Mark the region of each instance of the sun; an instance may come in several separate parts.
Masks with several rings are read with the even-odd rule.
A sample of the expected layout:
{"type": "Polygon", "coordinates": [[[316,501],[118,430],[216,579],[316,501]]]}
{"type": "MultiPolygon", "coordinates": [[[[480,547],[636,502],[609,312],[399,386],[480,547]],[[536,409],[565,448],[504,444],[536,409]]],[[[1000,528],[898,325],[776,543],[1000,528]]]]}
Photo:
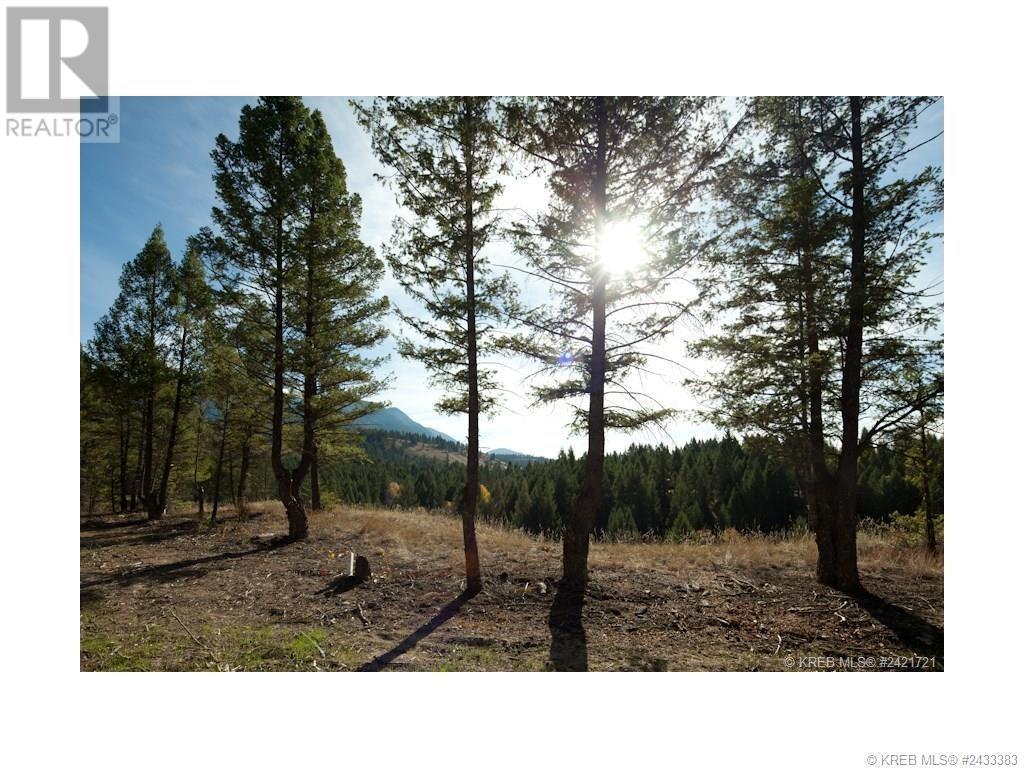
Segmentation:
{"type": "Polygon", "coordinates": [[[649,256],[643,230],[639,225],[630,220],[613,220],[605,225],[597,246],[598,261],[611,276],[620,276],[639,271],[645,264],[649,256]]]}

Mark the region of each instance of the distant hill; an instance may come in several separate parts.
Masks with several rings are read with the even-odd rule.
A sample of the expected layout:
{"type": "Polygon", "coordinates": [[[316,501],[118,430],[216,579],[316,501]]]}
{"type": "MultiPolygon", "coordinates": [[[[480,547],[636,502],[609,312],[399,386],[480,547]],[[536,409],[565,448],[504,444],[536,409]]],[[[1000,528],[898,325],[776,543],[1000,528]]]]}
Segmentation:
{"type": "Polygon", "coordinates": [[[440,438],[458,444],[459,441],[446,434],[418,423],[397,407],[386,407],[376,412],[360,418],[353,422],[354,426],[366,429],[373,429],[434,438],[440,438]]]}
{"type": "Polygon", "coordinates": [[[525,464],[548,461],[549,459],[543,457],[531,455],[509,449],[500,448],[489,451],[486,455],[491,459],[513,464],[525,464]]]}
{"type": "MultiPolygon", "coordinates": [[[[397,407],[387,407],[356,420],[353,425],[358,428],[444,441],[451,445],[410,444],[410,452],[445,460],[465,461],[465,443],[437,430],[423,425],[417,422],[397,407]]],[[[498,448],[482,454],[484,461],[493,461],[509,464],[524,465],[536,462],[549,461],[544,457],[536,456],[505,448],[498,448]]]]}

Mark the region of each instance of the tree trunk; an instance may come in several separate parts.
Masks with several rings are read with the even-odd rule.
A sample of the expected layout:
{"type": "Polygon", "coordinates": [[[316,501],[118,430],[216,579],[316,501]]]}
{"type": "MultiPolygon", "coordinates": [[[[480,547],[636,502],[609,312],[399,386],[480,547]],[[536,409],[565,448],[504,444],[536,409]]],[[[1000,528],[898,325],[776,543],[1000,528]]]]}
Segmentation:
{"type": "Polygon", "coordinates": [[[241,455],[237,495],[236,499],[237,513],[241,516],[247,512],[247,494],[248,490],[247,486],[251,447],[250,446],[250,437],[247,433],[243,439],[241,450],[241,455]]]}
{"type": "MultiPolygon", "coordinates": [[[[804,415],[803,426],[807,452],[803,458],[806,480],[802,483],[807,506],[808,524],[814,534],[818,553],[816,574],[819,581],[830,583],[836,578],[837,558],[834,517],[835,478],[828,465],[823,413],[824,372],[821,359],[820,336],[821,322],[817,315],[818,305],[816,255],[810,242],[802,238],[810,235],[815,223],[805,218],[802,222],[799,258],[801,279],[801,289],[797,297],[801,335],[801,351],[804,356],[804,366],[801,373],[804,415]]],[[[797,137],[800,149],[799,179],[809,178],[812,172],[805,145],[805,138],[802,132],[797,137]]],[[[802,112],[802,105],[798,101],[797,110],[802,112]]]]}
{"type": "Polygon", "coordinates": [[[153,473],[154,445],[154,428],[155,392],[151,391],[146,397],[144,418],[145,428],[143,443],[142,486],[140,494],[144,510],[150,519],[158,518],[153,491],[154,481],[153,473]]]}
{"type": "MultiPolygon", "coordinates": [[[[110,490],[111,512],[113,514],[117,514],[118,510],[118,503],[117,505],[115,478],[113,471],[110,478],[110,490]]],[[[122,507],[123,505],[123,496],[122,498],[122,507]]]]}
{"type": "Polygon", "coordinates": [[[291,481],[287,470],[285,479],[279,482],[279,495],[284,501],[286,508],[286,514],[289,526],[289,539],[297,541],[308,537],[308,519],[299,489],[291,481]]]}
{"type": "Polygon", "coordinates": [[[222,422],[222,432],[215,472],[211,516],[211,524],[215,523],[219,506],[221,487],[221,481],[224,458],[228,432],[228,418],[229,412],[227,407],[225,407],[222,422]]]}
{"type": "MultiPolygon", "coordinates": [[[[201,493],[201,487],[198,479],[201,451],[201,436],[202,418],[201,407],[197,412],[196,437],[196,446],[194,462],[194,467],[193,484],[197,494],[201,493]]],[[[205,494],[205,489],[202,489],[202,493],[205,494]]],[[[203,510],[200,506],[200,512],[203,510]]]]}
{"type": "Polygon", "coordinates": [[[274,341],[274,379],[271,454],[271,465],[278,488],[279,498],[285,507],[289,526],[289,539],[294,541],[308,537],[308,523],[306,513],[291,472],[283,465],[283,428],[285,364],[284,359],[284,266],[283,221],[278,218],[276,238],[276,274],[274,300],[275,334],[274,341]]]}
{"type": "Polygon", "coordinates": [[[805,327],[808,358],[807,382],[808,386],[808,454],[809,486],[806,492],[809,524],[815,535],[818,557],[816,573],[820,582],[829,583],[835,573],[837,556],[835,545],[834,522],[834,508],[830,502],[834,480],[827,464],[823,414],[823,372],[820,365],[820,343],[817,313],[817,294],[813,269],[813,255],[806,251],[803,255],[804,286],[803,300],[806,317],[805,327]]]}
{"type": "Polygon", "coordinates": [[[842,441],[832,502],[832,540],[834,563],[824,570],[819,566],[819,581],[840,590],[851,592],[859,591],[860,583],[857,565],[856,530],[856,487],[859,452],[860,399],[864,314],[866,295],[865,241],[866,237],[865,182],[861,128],[861,97],[850,97],[851,114],[852,196],[850,281],[848,296],[848,323],[842,371],[841,395],[842,441]]]}
{"type": "Polygon", "coordinates": [[[320,511],[322,508],[319,479],[318,466],[318,446],[314,444],[312,460],[311,459],[310,478],[311,502],[311,508],[315,511],[320,511]]]}
{"type": "Polygon", "coordinates": [[[924,411],[922,407],[919,426],[921,443],[922,497],[925,518],[926,546],[928,552],[934,555],[937,551],[937,539],[933,511],[931,493],[931,474],[928,450],[927,429],[924,411]]]}
{"type": "Polygon", "coordinates": [[[466,298],[467,302],[467,336],[468,432],[466,485],[462,497],[462,522],[466,575],[466,592],[474,594],[482,591],[482,579],[475,527],[475,517],[479,492],[479,411],[478,348],[476,334],[475,251],[473,200],[474,146],[472,106],[469,102],[464,102],[465,131],[463,138],[463,149],[465,165],[465,194],[464,205],[466,298]]]}
{"type": "Polygon", "coordinates": [[[145,421],[145,417],[143,414],[143,419],[133,475],[129,508],[129,513],[134,514],[137,509],[138,500],[140,489],[141,476],[144,447],[144,436],[146,428],[145,421]]]}
{"type": "Polygon", "coordinates": [[[148,337],[148,350],[152,356],[148,362],[149,366],[147,381],[148,386],[145,403],[145,421],[143,471],[142,489],[141,494],[144,509],[151,520],[159,517],[156,507],[156,499],[154,495],[155,470],[154,461],[155,401],[157,393],[156,351],[157,345],[155,322],[157,307],[155,277],[150,280],[149,294],[147,307],[149,328],[148,337]]]}
{"type": "Polygon", "coordinates": [[[180,341],[177,377],[167,449],[155,510],[151,517],[155,514],[157,518],[163,517],[166,513],[169,480],[172,466],[177,433],[179,424],[188,336],[186,329],[183,326],[180,341]]]}
{"type": "MultiPolygon", "coordinates": [[[[589,544],[602,494],[605,442],[604,412],[606,300],[607,272],[601,261],[599,254],[595,253],[592,277],[593,331],[589,376],[588,449],[582,488],[570,520],[566,524],[563,537],[563,576],[560,588],[570,593],[583,594],[587,585],[589,544]]],[[[591,190],[595,227],[595,243],[601,245],[606,221],[607,147],[607,113],[604,97],[597,97],[598,127],[598,148],[591,190]]]]}
{"type": "Polygon", "coordinates": [[[119,430],[121,438],[119,448],[119,507],[122,514],[128,512],[128,483],[127,479],[128,467],[128,457],[131,435],[131,417],[123,414],[119,418],[119,430]]]}

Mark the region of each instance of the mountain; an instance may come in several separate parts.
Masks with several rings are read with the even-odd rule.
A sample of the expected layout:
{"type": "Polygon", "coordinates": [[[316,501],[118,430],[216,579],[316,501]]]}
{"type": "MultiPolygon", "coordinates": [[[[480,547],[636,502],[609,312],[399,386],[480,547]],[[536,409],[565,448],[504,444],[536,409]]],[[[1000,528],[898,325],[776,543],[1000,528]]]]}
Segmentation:
{"type": "MultiPolygon", "coordinates": [[[[356,420],[353,424],[357,428],[378,430],[399,433],[431,439],[440,439],[452,443],[451,449],[460,448],[464,453],[465,443],[437,430],[418,423],[397,407],[387,407],[356,420]]],[[[484,459],[513,464],[521,465],[537,462],[549,461],[544,457],[536,456],[505,448],[499,448],[483,453],[484,459]]],[[[447,447],[442,447],[443,457],[450,458],[451,450],[447,447]]]]}
{"type": "Polygon", "coordinates": [[[358,427],[366,429],[376,429],[434,438],[440,438],[457,444],[461,442],[446,434],[418,423],[397,407],[387,407],[357,419],[353,424],[358,427]]]}

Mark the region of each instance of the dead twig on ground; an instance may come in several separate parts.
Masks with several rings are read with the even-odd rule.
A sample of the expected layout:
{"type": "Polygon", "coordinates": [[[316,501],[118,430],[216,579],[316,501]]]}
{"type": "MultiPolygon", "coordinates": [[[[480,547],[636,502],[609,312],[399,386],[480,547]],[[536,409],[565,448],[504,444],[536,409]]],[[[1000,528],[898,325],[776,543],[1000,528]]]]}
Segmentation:
{"type": "Polygon", "coordinates": [[[833,613],[836,609],[828,607],[823,608],[812,606],[803,606],[799,607],[792,607],[787,609],[787,613],[833,613]]]}
{"type": "Polygon", "coordinates": [[[216,656],[192,631],[173,610],[169,609],[169,612],[174,619],[182,626],[194,642],[207,653],[214,662],[219,665],[220,661],[216,656]]]}
{"type": "Polygon", "coordinates": [[[305,632],[301,632],[300,634],[308,639],[314,646],[320,654],[322,658],[326,658],[326,654],[324,650],[316,640],[309,633],[305,632]]]}
{"type": "Polygon", "coordinates": [[[728,575],[730,579],[740,585],[748,588],[752,591],[757,591],[758,587],[752,583],[748,581],[738,578],[732,575],[728,575]]]}

